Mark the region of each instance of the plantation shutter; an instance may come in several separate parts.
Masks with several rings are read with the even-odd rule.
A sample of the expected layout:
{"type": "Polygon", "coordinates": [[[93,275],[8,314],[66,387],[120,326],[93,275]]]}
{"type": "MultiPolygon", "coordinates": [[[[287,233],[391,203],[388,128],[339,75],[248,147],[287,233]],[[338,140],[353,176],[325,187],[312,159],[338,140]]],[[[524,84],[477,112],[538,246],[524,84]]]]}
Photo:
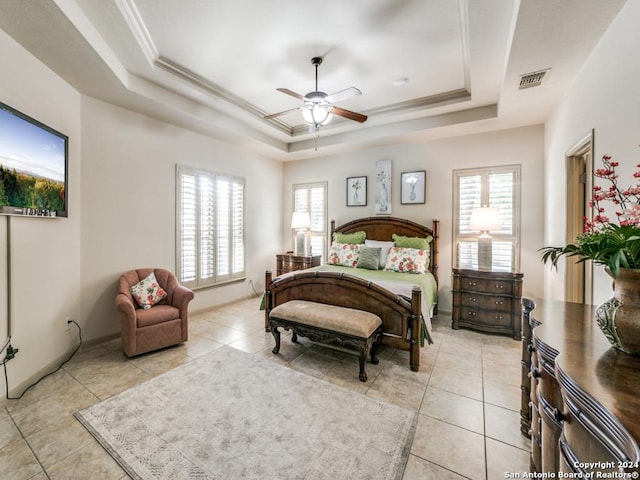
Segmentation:
{"type": "Polygon", "coordinates": [[[191,288],[207,286],[245,276],[244,207],[244,179],[236,178],[182,166],[177,166],[177,173],[177,237],[177,271],[180,282],[191,288]]]}
{"type": "Polygon", "coordinates": [[[327,185],[325,181],[324,183],[302,184],[293,185],[293,201],[294,211],[308,212],[310,216],[311,227],[310,232],[310,236],[311,250],[313,255],[320,255],[324,258],[326,247],[327,229],[326,231],[327,219],[326,209],[327,199],[327,185]]]}
{"type": "Polygon", "coordinates": [[[458,268],[478,269],[477,240],[480,232],[471,230],[469,226],[472,210],[476,207],[486,206],[498,208],[500,216],[501,230],[489,232],[492,238],[492,271],[517,271],[519,267],[519,227],[518,203],[519,197],[519,166],[510,166],[482,169],[454,170],[454,206],[456,258],[455,263],[458,268]]]}

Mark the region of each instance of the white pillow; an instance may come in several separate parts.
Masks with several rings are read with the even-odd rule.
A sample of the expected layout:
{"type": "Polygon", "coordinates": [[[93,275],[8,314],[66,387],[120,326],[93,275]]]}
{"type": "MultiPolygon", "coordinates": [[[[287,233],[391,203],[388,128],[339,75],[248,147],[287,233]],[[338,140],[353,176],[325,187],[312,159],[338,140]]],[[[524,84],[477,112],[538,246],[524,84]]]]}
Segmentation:
{"type": "Polygon", "coordinates": [[[365,246],[377,248],[381,248],[380,254],[379,269],[384,269],[386,262],[388,253],[390,248],[394,246],[394,242],[392,241],[365,240],[365,246]]]}
{"type": "Polygon", "coordinates": [[[159,285],[154,273],[152,271],[148,276],[130,288],[130,292],[140,307],[144,309],[149,309],[167,296],[167,294],[159,285]]]}

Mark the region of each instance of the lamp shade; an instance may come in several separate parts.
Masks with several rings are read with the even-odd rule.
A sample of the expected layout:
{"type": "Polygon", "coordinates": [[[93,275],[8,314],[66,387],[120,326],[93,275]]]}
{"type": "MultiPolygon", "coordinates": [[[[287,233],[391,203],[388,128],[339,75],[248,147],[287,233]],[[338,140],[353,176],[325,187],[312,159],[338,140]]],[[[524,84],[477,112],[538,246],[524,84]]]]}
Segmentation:
{"type": "Polygon", "coordinates": [[[302,212],[294,211],[292,216],[291,227],[293,229],[307,229],[311,227],[309,212],[302,212]]]}
{"type": "Polygon", "coordinates": [[[473,208],[471,215],[469,227],[470,230],[477,230],[482,232],[487,231],[493,231],[500,230],[501,228],[499,213],[499,209],[492,207],[488,207],[479,207],[473,208]]]}

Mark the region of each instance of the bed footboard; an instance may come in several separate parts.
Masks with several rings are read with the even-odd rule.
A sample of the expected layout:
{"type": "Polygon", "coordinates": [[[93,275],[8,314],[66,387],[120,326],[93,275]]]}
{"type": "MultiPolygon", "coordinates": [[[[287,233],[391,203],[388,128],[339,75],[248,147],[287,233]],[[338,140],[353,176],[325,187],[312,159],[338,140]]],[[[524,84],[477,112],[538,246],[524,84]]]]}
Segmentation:
{"type": "Polygon", "coordinates": [[[290,300],[304,300],[366,311],[376,314],[382,319],[383,332],[382,345],[410,351],[410,369],[418,372],[420,363],[421,305],[421,291],[419,287],[413,288],[411,302],[373,283],[354,276],[332,272],[305,271],[288,274],[273,280],[271,271],[267,271],[265,277],[265,327],[268,331],[268,319],[270,311],[277,306],[290,300]]]}

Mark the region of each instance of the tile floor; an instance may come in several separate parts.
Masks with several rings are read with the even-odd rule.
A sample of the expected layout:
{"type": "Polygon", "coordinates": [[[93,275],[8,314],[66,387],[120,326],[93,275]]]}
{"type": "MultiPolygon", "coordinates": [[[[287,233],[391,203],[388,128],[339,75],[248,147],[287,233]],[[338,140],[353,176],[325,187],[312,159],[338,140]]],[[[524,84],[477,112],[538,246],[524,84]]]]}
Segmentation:
{"type": "Polygon", "coordinates": [[[0,402],[0,478],[18,480],[125,479],[129,478],[84,428],[73,418],[73,413],[222,346],[227,345],[377,398],[419,411],[419,421],[403,480],[426,479],[451,480],[457,479],[490,480],[505,478],[505,472],[523,472],[528,470],[529,444],[519,433],[520,381],[520,344],[510,338],[450,329],[450,317],[441,315],[434,318],[434,345],[423,348],[420,372],[411,372],[408,366],[408,352],[382,348],[379,365],[367,364],[368,382],[358,382],[357,359],[353,355],[318,346],[301,338],[302,344],[293,344],[284,337],[280,355],[272,355],[273,339],[263,328],[263,312],[258,310],[259,300],[254,298],[195,315],[190,317],[190,340],[183,345],[128,360],[120,350],[119,339],[82,350],[59,371],[33,388],[20,400],[0,402]]]}

